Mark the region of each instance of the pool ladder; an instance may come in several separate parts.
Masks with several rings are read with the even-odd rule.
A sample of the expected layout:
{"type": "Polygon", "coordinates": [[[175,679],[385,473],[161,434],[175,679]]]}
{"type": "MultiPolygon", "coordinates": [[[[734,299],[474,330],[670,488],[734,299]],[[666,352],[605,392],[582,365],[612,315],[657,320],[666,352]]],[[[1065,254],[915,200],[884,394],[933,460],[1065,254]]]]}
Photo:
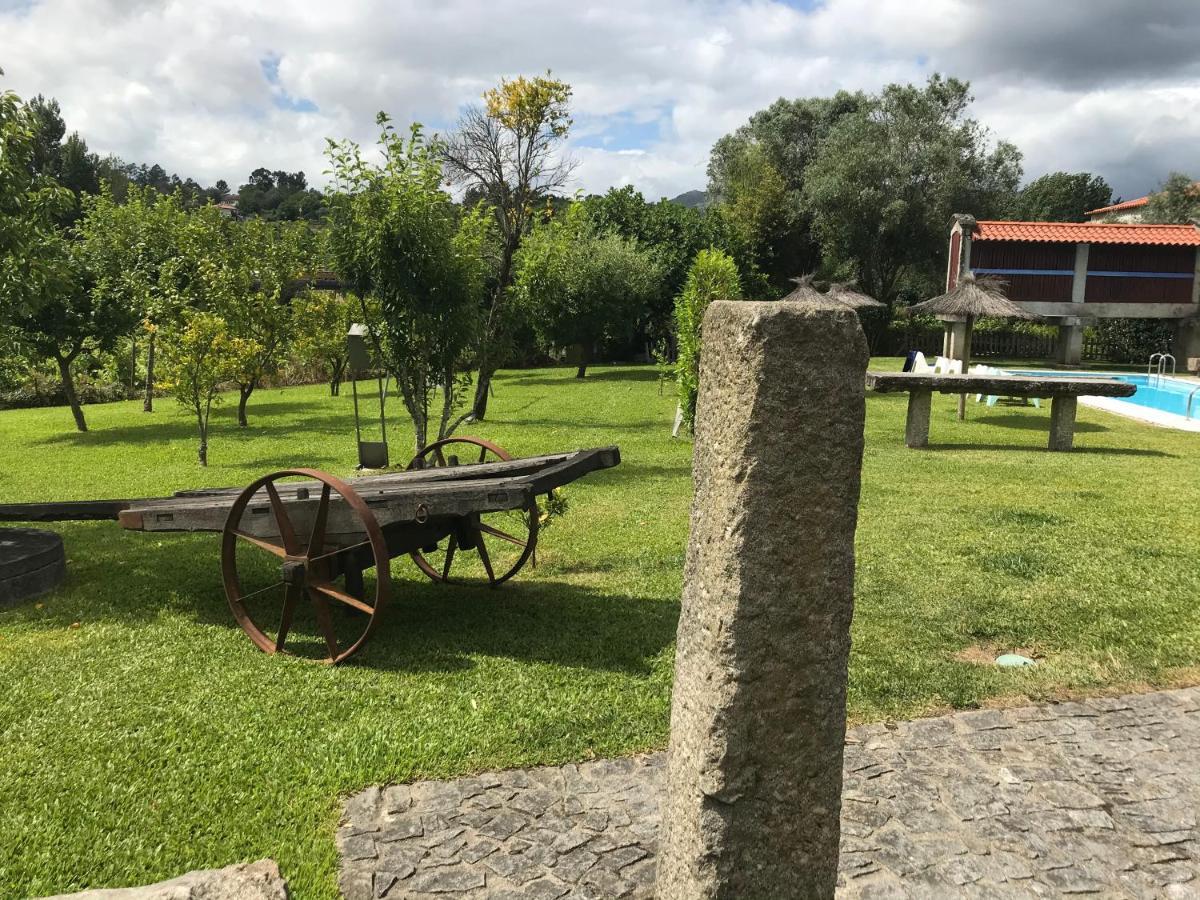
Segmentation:
{"type": "Polygon", "coordinates": [[[1161,380],[1166,374],[1167,361],[1170,360],[1170,373],[1173,377],[1176,373],[1176,359],[1172,354],[1165,352],[1160,353],[1156,352],[1150,356],[1147,368],[1147,376],[1154,378],[1156,382],[1161,380]]]}
{"type": "Polygon", "coordinates": [[[1193,401],[1197,394],[1200,393],[1200,385],[1190,392],[1187,401],[1185,419],[1191,419],[1192,413],[1193,401]]]}

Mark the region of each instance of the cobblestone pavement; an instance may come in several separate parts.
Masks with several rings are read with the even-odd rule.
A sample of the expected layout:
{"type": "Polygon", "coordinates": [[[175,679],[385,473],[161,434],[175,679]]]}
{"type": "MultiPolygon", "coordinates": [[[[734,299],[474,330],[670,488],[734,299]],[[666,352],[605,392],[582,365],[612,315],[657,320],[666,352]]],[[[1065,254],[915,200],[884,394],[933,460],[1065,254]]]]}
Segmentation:
{"type": "MultiPolygon", "coordinates": [[[[1181,690],[1036,707],[966,712],[939,718],[856,727],[847,735],[839,898],[1099,896],[1129,898],[1200,898],[1200,687],[1181,690]]],[[[663,754],[500,772],[456,780],[369,789],[348,800],[338,835],[342,888],[348,900],[383,898],[652,898],[663,754]]]]}

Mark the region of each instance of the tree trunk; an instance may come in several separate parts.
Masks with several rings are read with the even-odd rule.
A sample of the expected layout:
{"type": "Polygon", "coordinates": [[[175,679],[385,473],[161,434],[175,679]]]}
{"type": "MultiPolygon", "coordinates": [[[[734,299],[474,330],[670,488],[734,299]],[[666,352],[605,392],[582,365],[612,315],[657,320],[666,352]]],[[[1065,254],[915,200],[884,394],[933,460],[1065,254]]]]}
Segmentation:
{"type": "Polygon", "coordinates": [[[519,236],[505,241],[502,251],[497,284],[485,329],[479,355],[479,368],[472,410],[472,418],[476,421],[483,421],[486,416],[491,380],[498,368],[493,357],[494,346],[500,335],[505,295],[512,279],[512,261],[519,242],[519,236]]]}
{"type": "Polygon", "coordinates": [[[56,354],[55,358],[59,368],[64,393],[69,405],[78,431],[87,433],[88,427],[74,386],[71,366],[76,354],[71,354],[65,357],[56,354]]]}
{"type": "Polygon", "coordinates": [[[150,331],[148,337],[145,390],[143,408],[143,412],[153,412],[154,373],[155,351],[155,331],[150,331]]]}
{"type": "Polygon", "coordinates": [[[131,342],[130,353],[130,362],[131,368],[129,388],[130,388],[130,399],[132,399],[133,393],[136,389],[137,346],[136,339],[136,335],[130,337],[131,342]]]}
{"type": "Polygon", "coordinates": [[[198,458],[200,466],[207,467],[208,462],[207,457],[207,438],[205,430],[201,428],[200,435],[200,439],[198,449],[198,458]]]}
{"type": "Polygon", "coordinates": [[[241,427],[247,427],[248,423],[246,415],[246,408],[248,400],[255,389],[256,383],[252,381],[248,384],[239,384],[238,425],[241,427]]]}
{"type": "Polygon", "coordinates": [[[580,358],[575,378],[582,379],[586,377],[586,370],[592,359],[593,355],[592,346],[588,343],[584,343],[580,345],[580,358]]]}
{"type": "Polygon", "coordinates": [[[340,360],[331,365],[330,382],[329,380],[330,392],[330,396],[336,397],[340,395],[340,385],[343,378],[346,364],[345,360],[340,360]]]}

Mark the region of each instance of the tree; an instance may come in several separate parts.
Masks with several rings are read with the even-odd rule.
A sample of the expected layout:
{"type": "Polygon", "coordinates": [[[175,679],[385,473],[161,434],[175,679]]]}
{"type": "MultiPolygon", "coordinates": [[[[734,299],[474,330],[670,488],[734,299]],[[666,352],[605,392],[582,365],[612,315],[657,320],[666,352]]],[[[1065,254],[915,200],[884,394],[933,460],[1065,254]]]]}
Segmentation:
{"type": "Polygon", "coordinates": [[[251,172],[248,181],[238,189],[238,211],[240,215],[260,217],[269,221],[294,221],[303,220],[316,221],[323,218],[326,212],[324,195],[319,191],[308,187],[305,172],[299,171],[290,173],[282,170],[272,171],[262,167],[251,172]]]}
{"type": "Polygon", "coordinates": [[[417,453],[429,443],[430,409],[435,393],[441,391],[441,410],[435,437],[447,437],[470,413],[458,413],[471,383],[466,369],[471,351],[478,346],[487,264],[483,253],[489,237],[490,217],[483,205],[463,211],[442,188],[441,145],[424,139],[419,125],[413,125],[407,140],[396,134],[383,113],[379,114],[381,163],[366,162],[357,143],[330,141],[328,150],[336,186],[330,198],[329,239],[334,266],[359,297],[364,318],[370,326],[377,318],[368,314],[368,304],[379,304],[379,325],[370,329],[377,352],[398,387],[413,425],[417,453]]]}
{"type": "MultiPolygon", "coordinates": [[[[743,217],[743,240],[748,241],[736,256],[745,276],[753,274],[754,292],[765,295],[787,285],[787,279],[799,272],[813,271],[820,263],[820,247],[812,231],[811,214],[803,198],[808,167],[828,133],[840,120],[865,108],[870,100],[864,93],[841,91],[831,97],[781,99],[752,115],[746,124],[719,139],[712,148],[707,170],[709,199],[719,208],[736,204],[743,189],[758,189],[752,174],[755,168],[770,171],[775,192],[781,182],[784,194],[774,199],[773,223],[778,232],[767,242],[748,238],[743,217]],[[756,250],[768,251],[762,259],[751,256],[756,250]]],[[[748,206],[761,209],[762,197],[748,206]]]]}
{"type": "Polygon", "coordinates": [[[276,223],[258,219],[239,221],[228,218],[211,206],[192,213],[188,251],[198,257],[195,304],[216,312],[224,321],[231,337],[240,340],[244,352],[233,378],[239,386],[238,425],[247,426],[247,403],[266,377],[275,373],[287,354],[292,322],[290,302],[295,281],[314,268],[315,241],[307,223],[276,223]]]}
{"type": "Polygon", "coordinates": [[[0,91],[0,327],[16,316],[30,315],[45,299],[69,288],[73,282],[70,267],[65,265],[57,223],[71,202],[71,195],[52,178],[35,167],[38,135],[37,124],[31,111],[12,91],[0,91]]]}
{"type": "Polygon", "coordinates": [[[186,300],[190,283],[196,276],[196,261],[181,251],[184,241],[184,226],[188,220],[179,195],[163,195],[153,188],[130,184],[124,203],[120,203],[107,188],[85,205],[85,221],[92,224],[88,226],[88,262],[95,275],[95,290],[104,303],[129,305],[147,335],[143,411],[153,411],[157,335],[161,328],[174,322],[186,300]]]}
{"type": "Polygon", "coordinates": [[[740,154],[729,162],[722,209],[728,221],[733,242],[749,262],[748,275],[756,295],[769,293],[770,277],[774,273],[777,282],[780,274],[795,267],[795,241],[789,209],[788,189],[781,174],[770,160],[762,145],[750,142],[741,148],[740,154]]]}
{"type": "Polygon", "coordinates": [[[246,351],[240,340],[231,336],[223,319],[209,312],[190,310],[185,313],[180,327],[166,332],[163,339],[164,377],[163,385],[182,405],[196,416],[198,435],[198,460],[201,467],[208,464],[209,418],[212,406],[220,400],[219,387],[234,376],[246,351]]]}
{"type": "Polygon", "coordinates": [[[689,432],[693,430],[698,390],[702,339],[701,326],[704,313],[713,300],[733,300],[741,298],[741,287],[737,266],[730,256],[718,250],[702,250],[696,256],[688,271],[686,283],[675,304],[675,319],[678,353],[675,370],[683,421],[689,432]]]}
{"type": "Polygon", "coordinates": [[[1175,224],[1188,224],[1200,219],[1200,184],[1187,175],[1174,171],[1162,185],[1159,192],[1151,195],[1144,209],[1143,221],[1150,223],[1175,224]]]}
{"type": "Polygon", "coordinates": [[[322,291],[311,291],[296,298],[292,305],[294,344],[296,352],[304,359],[320,361],[327,374],[331,396],[337,396],[347,363],[347,332],[354,318],[355,304],[344,294],[322,291]]]}
{"type": "Polygon", "coordinates": [[[661,289],[638,316],[638,322],[652,341],[670,333],[674,299],[683,288],[692,261],[700,250],[715,247],[732,251],[732,243],[726,218],[718,211],[706,212],[697,208],[688,208],[666,199],[651,204],[631,186],[611,189],[603,195],[592,195],[581,201],[585,215],[598,233],[613,233],[633,240],[656,257],[662,273],[661,289]]]}
{"type": "Polygon", "coordinates": [[[1087,212],[1110,204],[1112,197],[1112,189],[1102,177],[1085,172],[1070,173],[1060,171],[1041,176],[1022,188],[1016,198],[1013,214],[1015,218],[1026,221],[1084,222],[1087,212]]]}
{"type": "Polygon", "coordinates": [[[553,220],[535,228],[523,244],[516,260],[514,289],[541,343],[547,348],[577,346],[581,352],[576,378],[583,378],[599,344],[629,340],[636,318],[636,310],[658,292],[662,273],[652,254],[633,241],[613,234],[598,234],[586,220],[583,209],[572,208],[565,220],[553,220]]]}
{"type": "Polygon", "coordinates": [[[502,358],[502,341],[510,323],[506,301],[513,278],[513,258],[530,226],[539,204],[566,184],[574,165],[558,152],[572,125],[568,110],[572,87],[548,74],[543,77],[502,79],[497,87],[485,91],[483,107],[471,106],[461,115],[456,131],[440,149],[447,178],[493,207],[499,238],[495,280],[478,353],[478,375],[473,406],[474,419],[485,418],[491,379],[502,358]]]}
{"type": "Polygon", "coordinates": [[[823,253],[825,267],[856,280],[868,294],[891,305],[905,278],[918,280],[923,291],[933,288],[944,269],[946,232],[953,213],[967,210],[983,218],[1009,208],[1021,173],[1019,151],[1005,141],[992,146],[988,132],[966,114],[972,98],[967,83],[934,74],[923,87],[890,84],[862,110],[844,117],[833,127],[808,167],[804,194],[823,253]]]}

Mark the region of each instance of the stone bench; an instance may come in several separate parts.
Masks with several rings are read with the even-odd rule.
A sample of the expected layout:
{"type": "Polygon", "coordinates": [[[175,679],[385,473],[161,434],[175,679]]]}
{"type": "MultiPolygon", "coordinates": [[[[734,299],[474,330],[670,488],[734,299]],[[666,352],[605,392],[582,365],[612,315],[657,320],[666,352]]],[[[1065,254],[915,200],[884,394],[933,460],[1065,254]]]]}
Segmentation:
{"type": "Polygon", "coordinates": [[[1032,376],[1006,376],[867,372],[867,388],[882,393],[909,392],[905,439],[906,445],[911,448],[926,447],[928,442],[932,393],[955,394],[989,394],[1033,398],[1047,398],[1052,399],[1048,448],[1053,451],[1071,450],[1073,444],[1078,396],[1128,397],[1135,393],[1136,385],[1114,380],[1098,378],[1051,378],[1032,376]]]}

